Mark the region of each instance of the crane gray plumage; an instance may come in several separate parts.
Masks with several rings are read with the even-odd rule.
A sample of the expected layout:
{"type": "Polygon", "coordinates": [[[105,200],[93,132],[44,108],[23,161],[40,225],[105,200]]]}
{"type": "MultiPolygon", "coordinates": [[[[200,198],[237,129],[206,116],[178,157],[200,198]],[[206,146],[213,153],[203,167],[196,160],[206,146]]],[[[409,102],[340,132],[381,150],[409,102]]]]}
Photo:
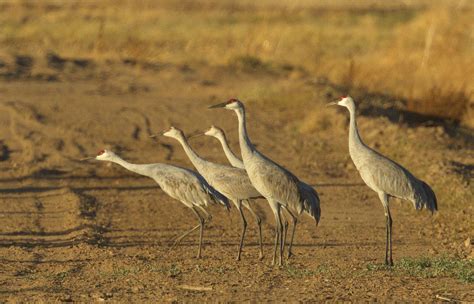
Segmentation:
{"type": "MultiPolygon", "coordinates": [[[[303,201],[304,208],[311,217],[316,218],[320,214],[319,205],[319,199],[318,195],[312,187],[300,181],[298,185],[303,201]]],[[[242,160],[241,160],[233,153],[228,144],[227,139],[223,130],[215,126],[210,126],[212,127],[203,134],[205,135],[213,137],[219,140],[223,148],[225,154],[228,160],[232,166],[240,168],[245,168],[242,160]]],[[[291,248],[292,249],[294,234],[294,228],[293,231],[289,246],[288,255],[290,258],[292,254],[291,248]]],[[[294,222],[296,219],[293,214],[290,214],[294,222]]],[[[287,174],[291,174],[289,171],[287,174]]],[[[286,235],[286,229],[285,231],[285,237],[286,235]]],[[[293,228],[295,227],[293,224],[293,228]]]]}
{"type": "Polygon", "coordinates": [[[315,219],[317,223],[319,222],[321,213],[320,207],[320,203],[318,194],[313,187],[301,181],[298,185],[300,193],[303,203],[303,209],[306,214],[315,219]]]}
{"type": "Polygon", "coordinates": [[[197,257],[201,258],[202,239],[204,224],[205,220],[198,211],[198,209],[204,213],[209,218],[210,216],[204,208],[210,204],[219,204],[224,206],[229,210],[229,203],[227,198],[212,187],[207,182],[201,175],[191,170],[171,165],[158,163],[152,164],[134,164],[127,162],[111,151],[103,150],[94,158],[101,161],[107,161],[116,163],[132,172],[152,178],[166,194],[182,203],[193,211],[199,220],[199,224],[178,238],[177,243],[190,233],[200,227],[200,238],[197,257]]]}
{"type": "Polygon", "coordinates": [[[385,263],[389,265],[393,265],[392,254],[392,242],[391,238],[392,222],[389,206],[389,197],[394,197],[411,201],[417,210],[426,208],[432,212],[437,211],[437,200],[435,194],[428,184],[412,175],[409,171],[400,165],[367,146],[360,137],[358,130],[356,121],[355,104],[351,97],[343,97],[340,101],[330,103],[330,105],[339,105],[347,108],[350,114],[349,141],[349,153],[356,167],[365,183],[373,190],[378,193],[385,210],[387,235],[386,244],[386,252],[385,263]]]}
{"type": "MultiPolygon", "coordinates": [[[[218,139],[222,146],[226,156],[231,165],[235,167],[245,169],[243,161],[238,158],[231,150],[224,132],[221,128],[215,126],[211,126],[209,130],[204,133],[205,135],[214,137],[218,139]]],[[[305,183],[300,181],[299,185],[299,189],[303,199],[305,205],[305,209],[309,215],[315,218],[320,214],[320,210],[318,209],[319,203],[318,205],[317,200],[319,199],[318,195],[313,188],[309,185],[305,183]]]]}
{"type": "Polygon", "coordinates": [[[242,169],[210,162],[200,157],[190,146],[183,132],[177,128],[171,127],[169,131],[163,133],[163,135],[176,139],[181,144],[187,155],[199,173],[218,191],[227,197],[234,203],[240,214],[242,222],[242,233],[237,256],[237,260],[240,260],[247,223],[242,210],[242,205],[248,209],[256,219],[259,231],[260,251],[260,259],[263,258],[263,248],[261,228],[261,221],[249,204],[247,200],[262,197],[260,193],[253,186],[245,170],[242,169]]]}
{"type": "Polygon", "coordinates": [[[282,206],[289,212],[293,219],[293,238],[297,220],[296,215],[300,214],[304,211],[314,218],[317,224],[319,222],[321,213],[319,197],[316,191],[308,185],[301,182],[296,176],[261,153],[256,149],[250,140],[247,133],[245,111],[244,105],[238,99],[230,99],[229,101],[209,107],[212,108],[225,108],[229,110],[233,110],[237,114],[239,127],[239,142],[243,161],[245,168],[252,183],[259,192],[266,198],[270,205],[275,216],[276,225],[275,240],[275,247],[273,261],[274,264],[276,260],[278,242],[280,245],[280,250],[279,263],[281,266],[284,247],[283,234],[283,228],[280,210],[282,206]]]}

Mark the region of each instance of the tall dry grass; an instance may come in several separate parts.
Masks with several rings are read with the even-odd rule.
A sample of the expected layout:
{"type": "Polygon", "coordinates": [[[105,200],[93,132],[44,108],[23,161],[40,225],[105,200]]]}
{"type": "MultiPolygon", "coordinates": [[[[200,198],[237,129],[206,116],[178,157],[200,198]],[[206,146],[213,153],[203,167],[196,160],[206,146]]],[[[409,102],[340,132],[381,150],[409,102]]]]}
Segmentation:
{"type": "Polygon", "coordinates": [[[423,0],[382,2],[365,0],[356,2],[345,0],[313,2],[308,0],[292,1],[286,0],[268,1],[154,1],[150,0],[82,1],[23,1],[13,0],[0,3],[0,55],[25,54],[42,57],[51,51],[65,57],[84,57],[99,61],[109,59],[115,60],[134,59],[144,61],[186,64],[198,63],[210,65],[236,67],[246,58],[268,67],[289,65],[303,69],[310,75],[327,77],[333,82],[352,87],[362,87],[372,92],[383,92],[406,99],[408,110],[460,120],[474,127],[473,91],[474,87],[474,49],[473,21],[474,4],[469,1],[427,1],[423,0]]]}
{"type": "Polygon", "coordinates": [[[472,11],[465,12],[458,8],[450,9],[436,7],[418,14],[416,18],[396,28],[389,48],[379,50],[372,54],[366,54],[354,60],[356,65],[353,78],[355,85],[365,87],[371,91],[381,91],[400,96],[408,100],[407,106],[409,110],[454,119],[469,121],[473,127],[474,117],[472,112],[469,113],[470,101],[473,97],[474,81],[474,44],[472,11]]]}

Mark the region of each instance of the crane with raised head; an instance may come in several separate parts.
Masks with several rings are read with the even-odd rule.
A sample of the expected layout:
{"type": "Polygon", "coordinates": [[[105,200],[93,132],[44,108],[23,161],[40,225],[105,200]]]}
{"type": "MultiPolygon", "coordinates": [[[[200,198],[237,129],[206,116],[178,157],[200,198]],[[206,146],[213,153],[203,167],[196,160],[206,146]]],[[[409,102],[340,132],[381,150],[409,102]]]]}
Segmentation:
{"type": "Polygon", "coordinates": [[[329,103],[328,105],[338,105],[347,108],[350,116],[349,129],[349,153],[361,177],[368,187],[377,192],[383,206],[386,220],[386,237],[385,260],[386,265],[393,266],[392,251],[392,219],[389,206],[389,198],[394,197],[406,200],[411,201],[417,210],[426,208],[432,212],[437,211],[437,198],[430,186],[423,181],[417,178],[406,169],[397,163],[369,147],[363,142],[359,134],[356,119],[356,107],[352,97],[343,97],[338,101],[329,103]]]}
{"type": "MultiPolygon", "coordinates": [[[[228,160],[232,166],[239,168],[245,169],[244,165],[242,160],[237,157],[231,150],[224,132],[220,127],[212,126],[207,130],[203,133],[199,133],[192,136],[193,137],[204,135],[212,137],[218,139],[222,146],[225,154],[228,160]]],[[[308,185],[302,182],[302,191],[306,191],[308,198],[316,197],[311,192],[311,186],[308,185]]],[[[294,224],[292,233],[288,249],[288,257],[292,257],[292,249],[294,237],[295,228],[295,224],[294,224]]],[[[285,220],[284,226],[285,230],[284,237],[284,242],[286,242],[287,231],[288,227],[288,223],[286,219],[285,220]]],[[[294,223],[298,221],[297,218],[293,218],[294,223]]],[[[283,211],[282,213],[283,218],[285,217],[283,211]]],[[[289,215],[293,217],[292,213],[289,215]]]]}
{"type": "Polygon", "coordinates": [[[238,168],[245,169],[244,165],[241,159],[240,159],[234,154],[229,145],[224,131],[220,128],[213,125],[210,128],[203,133],[196,135],[204,135],[216,138],[221,144],[224,152],[230,164],[234,167],[238,168]]]}
{"type": "MultiPolygon", "coordinates": [[[[237,115],[239,131],[239,141],[243,163],[252,184],[267,200],[274,214],[276,223],[275,236],[275,243],[273,259],[273,264],[276,263],[278,247],[279,245],[279,259],[278,264],[282,266],[284,247],[284,240],[283,225],[281,215],[281,207],[285,208],[291,216],[293,220],[293,224],[292,241],[297,223],[297,215],[304,212],[308,214],[318,223],[320,219],[321,210],[319,197],[316,191],[310,186],[302,182],[292,173],[258,151],[252,143],[247,133],[246,122],[245,108],[242,102],[234,98],[226,102],[211,106],[209,108],[223,108],[234,111],[237,115]]],[[[291,247],[288,254],[291,255],[291,247]]]]}
{"type": "Polygon", "coordinates": [[[185,237],[199,228],[199,244],[197,258],[201,258],[203,231],[204,229],[205,219],[199,210],[209,219],[211,215],[203,208],[211,204],[219,204],[224,206],[229,209],[229,203],[227,198],[212,187],[207,182],[201,175],[191,170],[171,165],[159,163],[149,164],[133,164],[126,161],[121,158],[113,152],[108,150],[102,150],[94,157],[85,158],[82,160],[95,159],[101,161],[106,161],[118,164],[128,170],[144,176],[152,178],[160,187],[163,191],[171,197],[183,203],[186,207],[190,208],[199,220],[199,224],[194,227],[185,233],[176,240],[175,245],[185,237]]]}
{"type": "Polygon", "coordinates": [[[250,199],[261,197],[261,194],[253,187],[245,170],[215,163],[205,160],[198,155],[189,144],[187,139],[182,131],[174,127],[170,127],[168,131],[163,132],[164,136],[176,139],[182,146],[186,154],[191,161],[198,172],[205,178],[208,183],[232,201],[238,210],[242,221],[242,231],[236,260],[240,260],[246,231],[247,223],[242,209],[242,205],[247,208],[256,219],[258,225],[260,248],[259,258],[263,259],[263,249],[261,225],[260,219],[248,203],[250,199]]]}

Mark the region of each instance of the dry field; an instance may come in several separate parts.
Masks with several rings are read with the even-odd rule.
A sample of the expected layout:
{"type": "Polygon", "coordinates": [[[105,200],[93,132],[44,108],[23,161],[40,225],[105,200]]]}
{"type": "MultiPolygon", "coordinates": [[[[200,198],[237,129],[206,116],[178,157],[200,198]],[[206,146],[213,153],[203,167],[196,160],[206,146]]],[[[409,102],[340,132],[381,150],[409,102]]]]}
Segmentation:
{"type": "MultiPolygon", "coordinates": [[[[470,1],[361,1],[238,1],[116,1],[0,1],[0,302],[43,301],[184,302],[211,301],[443,301],[474,301],[474,188],[472,184],[474,165],[473,102],[474,48],[473,23],[474,7],[470,1]],[[197,234],[170,251],[170,239],[195,224],[192,212],[163,193],[152,180],[132,174],[113,164],[77,161],[103,148],[111,149],[129,161],[139,163],[165,162],[192,168],[182,149],[169,138],[150,139],[149,135],[174,125],[189,133],[204,130],[214,123],[227,131],[233,150],[238,151],[236,120],[232,112],[207,110],[207,106],[237,96],[247,105],[250,135],[260,150],[316,188],[321,197],[322,217],[319,227],[303,216],[296,235],[295,256],[282,267],[271,267],[273,218],[265,200],[258,201],[255,207],[264,220],[265,260],[258,261],[257,233],[251,217],[242,261],[234,261],[240,233],[239,217],[234,208],[229,214],[219,208],[209,208],[214,217],[205,230],[204,258],[195,260],[197,234]],[[376,194],[366,187],[349,158],[347,146],[348,115],[344,109],[326,108],[324,104],[348,92],[359,104],[359,129],[366,143],[401,163],[432,186],[438,197],[439,213],[416,212],[410,203],[393,200],[395,268],[383,267],[385,232],[383,210],[376,194]]],[[[216,140],[197,138],[191,143],[205,159],[227,163],[216,140]]]]}

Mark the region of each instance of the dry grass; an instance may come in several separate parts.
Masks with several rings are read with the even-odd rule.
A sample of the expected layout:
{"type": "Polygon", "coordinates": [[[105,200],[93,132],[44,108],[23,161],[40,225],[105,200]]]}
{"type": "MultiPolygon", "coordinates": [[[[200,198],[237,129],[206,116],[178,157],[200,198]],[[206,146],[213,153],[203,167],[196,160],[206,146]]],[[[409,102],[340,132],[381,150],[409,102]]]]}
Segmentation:
{"type": "Polygon", "coordinates": [[[474,7],[469,1],[426,1],[396,2],[360,1],[355,4],[349,1],[263,1],[170,1],[158,2],[149,0],[135,1],[40,1],[8,1],[0,4],[0,57],[18,54],[41,56],[53,52],[65,57],[121,60],[129,58],[145,61],[184,64],[196,63],[237,68],[271,69],[275,67],[298,67],[312,76],[326,76],[332,81],[349,87],[362,87],[371,92],[381,92],[407,99],[407,108],[413,111],[450,118],[474,126],[474,115],[471,102],[474,89],[474,39],[472,22],[474,7]]]}

